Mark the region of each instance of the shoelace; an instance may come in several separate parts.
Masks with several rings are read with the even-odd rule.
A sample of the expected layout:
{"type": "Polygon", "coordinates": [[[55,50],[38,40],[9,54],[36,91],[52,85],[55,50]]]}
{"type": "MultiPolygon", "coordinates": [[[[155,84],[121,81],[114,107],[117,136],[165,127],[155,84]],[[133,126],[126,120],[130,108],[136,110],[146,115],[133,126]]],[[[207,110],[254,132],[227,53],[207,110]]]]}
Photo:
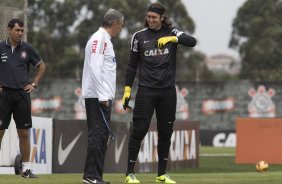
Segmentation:
{"type": "Polygon", "coordinates": [[[168,179],[172,179],[167,175],[165,173],[164,177],[168,179]]]}
{"type": "Polygon", "coordinates": [[[136,178],[134,174],[129,174],[129,177],[133,180],[137,179],[136,178]]]}
{"type": "Polygon", "coordinates": [[[31,170],[30,169],[26,169],[25,173],[29,173],[27,174],[31,173],[31,170]]]}
{"type": "Polygon", "coordinates": [[[163,180],[160,178],[158,178],[160,181],[164,181],[168,179],[170,180],[172,179],[168,176],[170,175],[165,175],[167,174],[163,175],[164,176],[163,180]]]}

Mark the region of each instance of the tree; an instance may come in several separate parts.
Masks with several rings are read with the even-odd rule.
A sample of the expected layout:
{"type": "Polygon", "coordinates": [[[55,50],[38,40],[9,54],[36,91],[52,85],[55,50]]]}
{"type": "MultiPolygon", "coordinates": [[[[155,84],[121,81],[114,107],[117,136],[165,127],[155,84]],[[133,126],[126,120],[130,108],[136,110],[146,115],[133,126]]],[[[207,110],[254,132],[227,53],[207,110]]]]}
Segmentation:
{"type": "Polygon", "coordinates": [[[230,46],[233,48],[238,49],[242,60],[242,68],[240,77],[244,79],[247,78],[255,80],[281,80],[282,74],[282,25],[282,0],[248,0],[239,10],[236,17],[233,22],[233,28],[232,37],[230,41],[230,46]]]}
{"type": "Polygon", "coordinates": [[[131,37],[134,32],[142,28],[143,24],[142,20],[144,19],[145,13],[147,9],[149,2],[148,0],[134,0],[136,1],[113,0],[101,1],[100,6],[98,6],[90,1],[86,0],[84,3],[87,8],[88,14],[90,13],[94,15],[83,20],[77,28],[77,42],[80,43],[80,48],[81,52],[83,51],[88,37],[93,34],[94,30],[97,30],[100,25],[100,21],[102,16],[104,15],[108,8],[114,8],[120,10],[124,15],[125,19],[124,26],[122,32],[118,38],[112,40],[114,45],[115,53],[117,60],[117,80],[121,82],[124,80],[124,75],[126,67],[128,62],[129,56],[129,52],[131,37]],[[88,26],[92,24],[94,26],[88,26]]]}
{"type": "Polygon", "coordinates": [[[77,43],[73,36],[72,26],[73,26],[80,12],[82,5],[79,1],[65,0],[66,1],[48,0],[41,1],[39,0],[28,0],[28,7],[30,13],[28,17],[28,40],[39,52],[43,59],[46,63],[47,68],[46,73],[47,76],[57,77],[61,76],[70,77],[74,74],[77,67],[81,67],[81,63],[77,61],[78,57],[78,53],[76,47],[77,43]]]}
{"type": "MultiPolygon", "coordinates": [[[[106,0],[66,0],[62,1],[54,0],[29,0],[29,8],[30,14],[28,24],[28,40],[36,47],[46,63],[47,67],[47,75],[54,77],[80,78],[83,66],[84,48],[89,37],[99,28],[101,20],[107,9],[112,8],[120,10],[125,15],[125,24],[122,32],[118,39],[113,39],[117,61],[117,79],[123,81],[125,69],[128,63],[131,37],[134,32],[143,28],[144,20],[148,7],[151,2],[148,0],[106,0]]],[[[180,0],[162,0],[161,2],[165,7],[169,7],[167,11],[171,16],[176,26],[187,32],[193,33],[194,29],[194,24],[192,20],[188,15],[183,5],[180,0]]],[[[178,56],[181,69],[181,63],[186,63],[191,49],[181,48],[178,56]]]]}
{"type": "MultiPolygon", "coordinates": [[[[193,34],[195,30],[195,25],[192,19],[183,5],[181,1],[177,0],[178,1],[172,0],[160,0],[159,2],[164,5],[165,8],[166,6],[166,12],[172,21],[174,26],[185,32],[189,34],[193,34]]],[[[177,66],[176,79],[178,81],[190,81],[197,80],[197,75],[196,77],[195,72],[199,71],[198,68],[194,67],[196,62],[197,63],[203,61],[203,59],[203,58],[199,57],[190,57],[191,52],[191,48],[179,45],[178,47],[177,58],[177,63],[176,68],[177,66]],[[202,60],[196,60],[200,58],[202,59],[202,60]]]]}

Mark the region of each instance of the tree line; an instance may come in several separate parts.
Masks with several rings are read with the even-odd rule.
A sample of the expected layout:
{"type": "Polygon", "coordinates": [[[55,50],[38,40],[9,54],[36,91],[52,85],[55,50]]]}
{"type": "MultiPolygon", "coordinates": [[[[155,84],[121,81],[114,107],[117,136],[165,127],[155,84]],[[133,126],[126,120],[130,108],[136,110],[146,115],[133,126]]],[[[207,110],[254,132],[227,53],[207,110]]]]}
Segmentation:
{"type": "Polygon", "coordinates": [[[232,37],[230,41],[230,47],[238,50],[242,61],[242,67],[240,75],[240,79],[249,79],[259,81],[281,81],[282,77],[282,6],[282,0],[247,0],[244,4],[238,11],[236,17],[233,22],[233,28],[232,37]]]}
{"type": "MultiPolygon", "coordinates": [[[[99,28],[101,20],[107,9],[112,8],[120,10],[125,15],[125,24],[122,32],[118,38],[113,40],[114,47],[117,61],[117,79],[122,82],[129,57],[129,48],[131,37],[134,32],[143,28],[144,20],[150,0],[70,0],[28,0],[28,30],[27,39],[38,51],[46,63],[47,68],[46,75],[46,79],[61,78],[70,78],[81,79],[84,56],[84,47],[89,37],[99,28]]],[[[214,80],[250,79],[259,80],[278,80],[282,74],[282,53],[281,45],[282,43],[282,9],[281,0],[247,0],[239,10],[236,17],[233,22],[233,28],[232,37],[230,41],[230,47],[238,50],[242,61],[242,67],[240,75],[234,78],[226,75],[219,76],[209,71],[204,63],[205,54],[186,47],[179,46],[177,54],[177,81],[214,80]]],[[[187,33],[193,35],[196,25],[190,16],[181,0],[159,0],[167,9],[167,13],[173,22],[173,26],[177,27],[187,33]]]]}

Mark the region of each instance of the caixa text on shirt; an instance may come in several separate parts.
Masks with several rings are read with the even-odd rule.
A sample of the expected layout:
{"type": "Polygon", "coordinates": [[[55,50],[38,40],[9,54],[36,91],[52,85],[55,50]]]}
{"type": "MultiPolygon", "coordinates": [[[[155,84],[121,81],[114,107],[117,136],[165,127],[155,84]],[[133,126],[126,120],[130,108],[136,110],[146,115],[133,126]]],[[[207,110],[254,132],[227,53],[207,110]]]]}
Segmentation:
{"type": "Polygon", "coordinates": [[[168,48],[163,48],[165,49],[158,49],[146,50],[144,53],[144,55],[148,57],[148,56],[152,56],[163,55],[169,54],[169,52],[168,48]]]}

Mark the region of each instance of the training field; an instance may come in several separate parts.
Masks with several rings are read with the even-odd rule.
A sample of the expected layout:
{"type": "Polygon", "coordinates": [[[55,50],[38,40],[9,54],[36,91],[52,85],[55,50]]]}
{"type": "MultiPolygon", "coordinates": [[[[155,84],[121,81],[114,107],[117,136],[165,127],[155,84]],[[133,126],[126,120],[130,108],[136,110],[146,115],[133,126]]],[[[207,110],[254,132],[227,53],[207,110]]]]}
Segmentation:
{"type": "MultiPolygon", "coordinates": [[[[282,165],[270,165],[269,171],[262,173],[257,173],[254,165],[238,165],[234,164],[235,156],[235,148],[222,148],[202,147],[200,150],[200,163],[198,168],[192,168],[179,171],[169,172],[170,176],[177,181],[177,184],[282,184],[282,165]]],[[[53,174],[51,175],[39,175],[40,178],[36,179],[24,179],[19,176],[11,175],[0,175],[0,183],[3,184],[51,184],[81,184],[82,174],[53,174]]],[[[123,181],[125,177],[124,174],[110,174],[106,173],[104,176],[105,180],[115,184],[124,183],[123,181]]],[[[145,184],[155,183],[156,174],[154,173],[141,174],[137,173],[136,176],[141,182],[145,184]]]]}

